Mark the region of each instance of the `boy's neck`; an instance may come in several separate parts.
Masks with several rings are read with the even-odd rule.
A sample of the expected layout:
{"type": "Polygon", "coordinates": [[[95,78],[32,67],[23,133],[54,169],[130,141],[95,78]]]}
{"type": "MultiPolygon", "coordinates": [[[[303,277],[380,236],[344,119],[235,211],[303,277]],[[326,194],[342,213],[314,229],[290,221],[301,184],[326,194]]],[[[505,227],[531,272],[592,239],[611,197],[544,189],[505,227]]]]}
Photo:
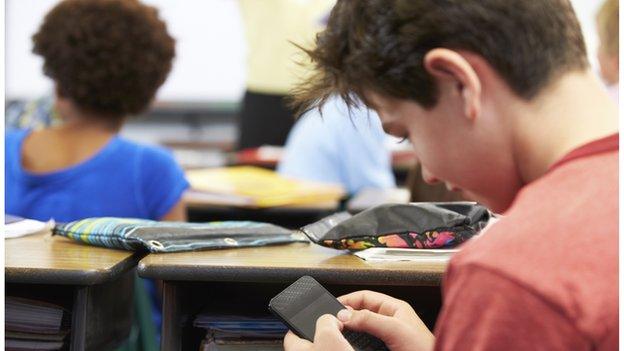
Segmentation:
{"type": "Polygon", "coordinates": [[[618,132],[618,116],[617,107],[606,92],[600,81],[590,72],[575,72],[566,74],[553,84],[540,93],[538,97],[528,102],[521,102],[506,113],[512,113],[514,142],[514,155],[519,173],[524,183],[528,183],[544,175],[552,165],[576,148],[590,142],[618,132]]]}

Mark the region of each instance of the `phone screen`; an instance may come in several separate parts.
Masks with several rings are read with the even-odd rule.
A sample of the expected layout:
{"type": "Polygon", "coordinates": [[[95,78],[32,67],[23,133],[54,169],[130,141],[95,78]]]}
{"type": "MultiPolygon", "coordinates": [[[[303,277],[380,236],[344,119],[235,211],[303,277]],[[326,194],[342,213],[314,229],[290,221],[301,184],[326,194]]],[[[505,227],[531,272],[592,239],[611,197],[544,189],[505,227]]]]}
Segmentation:
{"type": "Polygon", "coordinates": [[[341,303],[322,286],[311,277],[306,276],[301,278],[272,299],[269,305],[270,309],[280,317],[289,327],[292,330],[300,336],[308,340],[312,341],[314,337],[316,323],[319,317],[325,314],[331,314],[335,316],[341,310],[345,308],[341,303]]]}
{"type": "Polygon", "coordinates": [[[325,314],[331,314],[335,316],[340,310],[344,308],[333,296],[327,293],[320,295],[317,299],[290,318],[290,322],[294,325],[296,325],[298,329],[313,337],[315,330],[316,322],[318,318],[325,314]]]}

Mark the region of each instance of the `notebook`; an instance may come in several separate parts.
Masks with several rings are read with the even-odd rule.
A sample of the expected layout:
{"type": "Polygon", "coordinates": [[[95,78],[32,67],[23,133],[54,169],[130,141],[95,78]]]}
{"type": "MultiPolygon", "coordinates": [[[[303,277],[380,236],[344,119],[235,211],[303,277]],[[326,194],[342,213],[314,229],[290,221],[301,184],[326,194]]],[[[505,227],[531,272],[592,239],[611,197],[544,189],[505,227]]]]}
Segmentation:
{"type": "Polygon", "coordinates": [[[5,346],[6,350],[60,350],[64,345],[64,340],[69,332],[70,317],[68,312],[60,306],[46,302],[16,297],[7,296],[5,300],[5,346]]]}

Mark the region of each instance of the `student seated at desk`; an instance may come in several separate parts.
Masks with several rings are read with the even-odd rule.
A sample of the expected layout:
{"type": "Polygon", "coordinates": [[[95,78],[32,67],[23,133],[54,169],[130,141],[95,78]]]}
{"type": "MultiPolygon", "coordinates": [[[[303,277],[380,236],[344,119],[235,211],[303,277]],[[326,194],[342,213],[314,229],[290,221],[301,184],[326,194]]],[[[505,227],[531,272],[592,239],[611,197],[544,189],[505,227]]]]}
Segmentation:
{"type": "Polygon", "coordinates": [[[316,109],[309,111],[298,120],[287,139],[284,155],[277,168],[280,174],[297,178],[339,184],[343,185],[351,195],[365,188],[392,188],[396,186],[391,164],[390,152],[384,145],[387,135],[383,132],[379,118],[375,112],[362,107],[352,109],[350,114],[348,108],[340,98],[334,96],[323,106],[322,114],[316,109]]]}
{"type": "Polygon", "coordinates": [[[360,291],[338,298],[354,310],[341,310],[337,317],[326,315],[317,320],[313,343],[289,333],[284,342],[286,351],[353,351],[340,330],[345,329],[369,333],[383,340],[391,351],[440,350],[617,350],[619,337],[618,262],[618,142],[617,107],[590,69],[580,26],[569,0],[482,0],[474,1],[398,0],[337,0],[325,31],[320,33],[311,56],[319,71],[300,91],[301,110],[308,110],[338,92],[347,102],[362,101],[378,112],[387,133],[410,139],[427,181],[445,183],[505,215],[477,238],[465,244],[451,260],[443,281],[443,307],[435,326],[435,334],[430,332],[407,302],[368,291],[360,291]]]}
{"type": "Polygon", "coordinates": [[[54,219],[61,222],[96,216],[132,217],[159,220],[184,220],[186,216],[181,194],[189,187],[181,168],[177,165],[170,153],[161,148],[137,144],[119,136],[118,132],[126,119],[145,110],[170,71],[175,51],[175,42],[168,32],[156,9],[134,0],[67,0],[60,3],[47,14],[37,33],[33,36],[34,52],[44,59],[44,73],[54,81],[56,95],[55,104],[61,123],[38,130],[16,130],[6,133],[5,146],[6,213],[42,220],[54,219]]]}

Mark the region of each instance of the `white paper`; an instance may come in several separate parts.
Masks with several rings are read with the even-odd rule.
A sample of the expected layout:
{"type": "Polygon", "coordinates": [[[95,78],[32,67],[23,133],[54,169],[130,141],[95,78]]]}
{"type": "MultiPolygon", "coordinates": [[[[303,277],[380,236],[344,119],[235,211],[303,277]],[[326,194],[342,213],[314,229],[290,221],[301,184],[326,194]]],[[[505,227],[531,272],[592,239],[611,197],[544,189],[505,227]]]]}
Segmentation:
{"type": "Polygon", "coordinates": [[[16,238],[24,236],[29,235],[40,233],[52,230],[55,224],[53,220],[47,222],[43,222],[35,220],[29,219],[24,219],[19,221],[8,224],[5,224],[5,239],[16,238]]]}
{"type": "Polygon", "coordinates": [[[367,261],[376,262],[398,262],[402,261],[433,262],[444,262],[450,260],[453,254],[459,251],[459,249],[412,249],[390,248],[371,248],[354,253],[356,256],[367,261]]]}

